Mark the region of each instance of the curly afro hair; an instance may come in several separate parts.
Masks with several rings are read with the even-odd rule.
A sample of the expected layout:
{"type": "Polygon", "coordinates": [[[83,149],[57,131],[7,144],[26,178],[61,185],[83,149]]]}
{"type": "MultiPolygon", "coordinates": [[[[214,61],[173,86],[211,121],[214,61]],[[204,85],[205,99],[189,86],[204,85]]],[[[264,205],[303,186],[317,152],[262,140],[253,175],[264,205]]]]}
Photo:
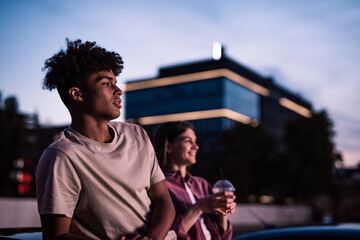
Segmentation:
{"type": "Polygon", "coordinates": [[[81,40],[71,41],[66,37],[67,49],[63,51],[63,49],[52,57],[46,60],[42,70],[47,72],[43,82],[43,88],[51,90],[57,88],[60,96],[65,105],[68,106],[69,101],[68,94],[68,90],[73,86],[80,87],[80,82],[91,74],[100,71],[108,71],[112,70],[115,76],[119,75],[123,68],[123,63],[122,58],[118,53],[106,51],[107,50],[96,45],[96,42],[89,42],[87,41],[83,43],[81,40]]]}

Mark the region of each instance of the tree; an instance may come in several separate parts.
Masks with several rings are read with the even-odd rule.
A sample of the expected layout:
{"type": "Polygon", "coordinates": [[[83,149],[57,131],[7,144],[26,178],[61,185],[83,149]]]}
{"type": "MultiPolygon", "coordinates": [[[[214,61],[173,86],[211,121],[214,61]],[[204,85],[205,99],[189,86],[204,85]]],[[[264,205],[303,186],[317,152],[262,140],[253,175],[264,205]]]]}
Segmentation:
{"type": "Polygon", "coordinates": [[[324,194],[333,199],[337,197],[337,191],[333,183],[333,176],[332,172],[335,161],[341,160],[341,155],[336,151],[332,139],[334,135],[333,125],[326,112],[314,113],[311,118],[300,117],[294,120],[289,121],[285,127],[285,135],[282,143],[275,141],[271,134],[261,126],[256,127],[240,124],[234,128],[223,132],[221,139],[217,144],[212,147],[210,153],[200,153],[199,158],[199,163],[194,166],[195,173],[213,182],[220,178],[219,168],[222,168],[226,178],[233,182],[237,190],[237,200],[246,201],[247,196],[251,194],[258,196],[264,194],[274,196],[276,202],[283,203],[287,197],[291,197],[298,202],[310,202],[319,194],[324,194]],[[285,151],[280,152],[278,144],[282,144],[285,151]]]}
{"type": "Polygon", "coordinates": [[[220,179],[219,168],[223,170],[226,179],[230,180],[234,185],[237,191],[237,201],[246,201],[248,194],[260,194],[268,191],[271,186],[272,170],[272,161],[275,151],[275,142],[270,134],[260,126],[258,127],[252,127],[248,125],[238,124],[237,126],[222,133],[220,140],[212,149],[210,153],[202,155],[200,161],[204,161],[213,163],[211,169],[207,169],[204,173],[200,170],[204,168],[197,169],[197,174],[205,177],[206,179],[214,181],[220,179]]]}
{"type": "Polygon", "coordinates": [[[22,116],[18,114],[18,106],[16,97],[11,96],[5,99],[3,106],[1,103],[0,116],[0,173],[0,177],[1,183],[0,188],[0,192],[4,193],[5,189],[9,182],[9,178],[8,174],[14,160],[20,157],[19,147],[20,145],[21,135],[24,129],[24,120],[22,116]]]}
{"type": "Polygon", "coordinates": [[[5,106],[4,110],[8,112],[10,112],[16,114],[18,113],[18,103],[16,97],[12,96],[9,96],[11,97],[6,98],[4,104],[5,102],[5,106]]]}
{"type": "Polygon", "coordinates": [[[330,194],[334,191],[333,176],[332,172],[334,164],[336,160],[341,160],[341,155],[336,151],[332,139],[334,135],[333,125],[325,110],[321,112],[313,114],[311,118],[301,118],[291,121],[287,125],[284,141],[286,146],[286,154],[278,164],[283,166],[276,175],[280,177],[279,181],[286,182],[289,188],[289,193],[298,199],[305,200],[310,199],[319,193],[325,193],[330,194]]]}

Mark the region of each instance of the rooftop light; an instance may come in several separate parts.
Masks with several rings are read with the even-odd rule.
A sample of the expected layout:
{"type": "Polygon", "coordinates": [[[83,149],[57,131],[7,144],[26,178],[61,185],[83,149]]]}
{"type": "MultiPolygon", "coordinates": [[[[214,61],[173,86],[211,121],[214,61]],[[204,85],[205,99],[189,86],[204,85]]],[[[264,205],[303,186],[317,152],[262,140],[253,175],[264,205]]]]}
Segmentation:
{"type": "Polygon", "coordinates": [[[214,42],[212,48],[212,56],[215,61],[219,60],[220,58],[221,60],[222,54],[222,46],[220,42],[214,42]]]}

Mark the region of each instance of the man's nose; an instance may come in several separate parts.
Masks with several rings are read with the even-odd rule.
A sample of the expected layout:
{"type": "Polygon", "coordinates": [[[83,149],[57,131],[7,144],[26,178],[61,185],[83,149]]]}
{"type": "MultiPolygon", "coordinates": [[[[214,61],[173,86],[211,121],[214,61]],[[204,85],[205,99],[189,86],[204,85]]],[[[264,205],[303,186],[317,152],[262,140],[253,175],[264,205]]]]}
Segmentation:
{"type": "Polygon", "coordinates": [[[121,96],[123,93],[123,91],[116,85],[114,85],[114,95],[116,95],[121,96]]]}

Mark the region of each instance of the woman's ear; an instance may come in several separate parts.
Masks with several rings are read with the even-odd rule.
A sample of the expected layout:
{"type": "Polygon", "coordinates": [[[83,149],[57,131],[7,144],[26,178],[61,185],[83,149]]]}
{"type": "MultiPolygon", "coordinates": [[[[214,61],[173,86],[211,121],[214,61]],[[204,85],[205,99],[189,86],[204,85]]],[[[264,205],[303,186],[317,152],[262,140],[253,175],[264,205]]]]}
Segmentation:
{"type": "Polygon", "coordinates": [[[83,99],[82,94],[80,89],[76,87],[71,87],[69,90],[69,92],[70,98],[76,101],[83,101],[83,99]]]}

